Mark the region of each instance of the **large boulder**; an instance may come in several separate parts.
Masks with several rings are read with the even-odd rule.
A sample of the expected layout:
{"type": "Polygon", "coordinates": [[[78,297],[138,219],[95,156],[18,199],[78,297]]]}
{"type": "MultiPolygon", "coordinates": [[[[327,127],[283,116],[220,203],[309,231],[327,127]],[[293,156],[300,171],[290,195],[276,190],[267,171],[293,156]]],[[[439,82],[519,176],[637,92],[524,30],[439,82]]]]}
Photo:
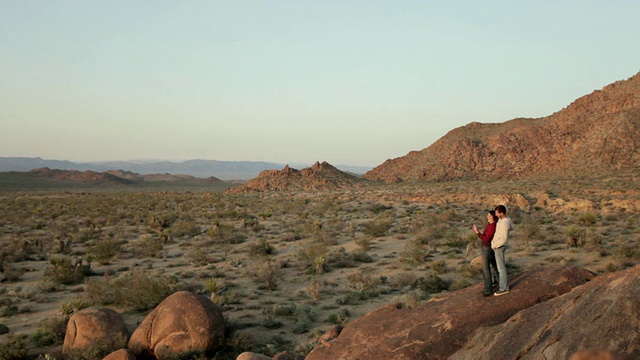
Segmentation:
{"type": "Polygon", "coordinates": [[[74,313],[68,321],[62,349],[63,353],[67,353],[92,349],[108,353],[127,347],[128,332],[126,324],[121,315],[112,309],[102,308],[88,308],[74,313]]]}
{"type": "Polygon", "coordinates": [[[220,308],[208,299],[190,292],[183,291],[172,294],[159,304],[143,321],[131,336],[128,347],[137,359],[168,359],[182,356],[186,354],[200,353],[210,355],[216,352],[224,340],[224,319],[220,308]]]}
{"type": "Polygon", "coordinates": [[[136,359],[128,350],[124,349],[120,349],[106,356],[103,360],[136,360],[136,359]]]}
{"type": "Polygon", "coordinates": [[[257,353],[249,352],[244,352],[237,356],[236,360],[272,360],[272,357],[257,353]]]}
{"type": "Polygon", "coordinates": [[[483,297],[481,293],[482,283],[435,298],[416,308],[409,309],[393,304],[375,310],[347,325],[330,345],[318,344],[307,357],[307,360],[344,359],[408,359],[446,359],[462,347],[478,328],[501,324],[519,311],[568,292],[575,287],[585,283],[593,278],[594,274],[586,270],[568,267],[549,267],[527,272],[511,281],[511,293],[498,297],[483,297]]]}
{"type": "Polygon", "coordinates": [[[577,288],[566,294],[520,312],[504,323],[499,325],[480,329],[460,351],[453,355],[451,359],[466,359],[470,358],[485,359],[568,359],[572,354],[586,349],[595,349],[600,351],[592,353],[592,357],[585,351],[574,355],[574,359],[612,359],[617,358],[640,359],[640,265],[624,271],[600,276],[589,283],[577,288]],[[601,356],[597,358],[594,354],[605,354],[610,351],[609,357],[601,356]]]}

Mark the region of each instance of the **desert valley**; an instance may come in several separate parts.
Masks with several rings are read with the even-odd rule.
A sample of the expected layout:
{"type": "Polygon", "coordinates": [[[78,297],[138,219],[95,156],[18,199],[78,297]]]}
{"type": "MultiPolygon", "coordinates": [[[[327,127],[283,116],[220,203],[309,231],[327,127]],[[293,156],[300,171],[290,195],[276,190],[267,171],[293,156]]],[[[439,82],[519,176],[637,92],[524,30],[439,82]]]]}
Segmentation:
{"type": "Polygon", "coordinates": [[[602,351],[622,359],[640,358],[640,138],[640,73],[582,97],[547,118],[517,119],[498,124],[472,123],[453,130],[427,148],[385,162],[362,176],[340,171],[331,164],[320,161],[305,169],[265,170],[244,184],[179,175],[144,175],[122,171],[97,172],[48,169],[0,173],[0,339],[0,358],[5,359],[254,359],[326,359],[567,358],[583,350],[602,351]],[[508,243],[507,262],[512,292],[502,297],[483,297],[480,243],[470,227],[486,224],[486,213],[500,203],[504,205],[516,226],[508,243]],[[191,301],[219,312],[216,334],[205,345],[180,352],[183,340],[195,345],[194,330],[154,328],[141,334],[150,313],[159,324],[165,298],[196,295],[191,301]],[[119,336],[90,336],[104,330],[81,324],[82,314],[107,307],[124,323],[119,336]],[[134,339],[161,337],[144,349],[134,339]]]}

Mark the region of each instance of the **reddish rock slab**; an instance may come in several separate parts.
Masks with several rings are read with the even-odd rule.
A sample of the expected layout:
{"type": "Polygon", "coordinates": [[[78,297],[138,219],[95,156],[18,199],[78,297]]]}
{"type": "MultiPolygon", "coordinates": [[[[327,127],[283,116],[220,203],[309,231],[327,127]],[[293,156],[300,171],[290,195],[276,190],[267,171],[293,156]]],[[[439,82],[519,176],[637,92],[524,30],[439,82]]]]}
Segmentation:
{"type": "Polygon", "coordinates": [[[359,360],[446,359],[463,347],[478,328],[501,324],[519,311],[571,291],[574,287],[585,284],[595,276],[587,270],[569,267],[548,267],[527,272],[514,279],[510,284],[512,290],[509,294],[497,297],[483,297],[481,293],[482,284],[446,294],[441,297],[435,298],[414,309],[398,308],[394,303],[373,311],[347,325],[336,339],[332,341],[330,346],[320,344],[307,356],[306,360],[359,360]]]}
{"type": "Polygon", "coordinates": [[[520,312],[501,325],[479,330],[470,340],[466,346],[455,354],[451,359],[466,359],[470,357],[481,359],[566,359],[573,355],[574,359],[640,359],[640,265],[627,270],[599,276],[587,284],[576,288],[568,293],[520,312]],[[598,350],[588,352],[582,350],[598,350]]]}

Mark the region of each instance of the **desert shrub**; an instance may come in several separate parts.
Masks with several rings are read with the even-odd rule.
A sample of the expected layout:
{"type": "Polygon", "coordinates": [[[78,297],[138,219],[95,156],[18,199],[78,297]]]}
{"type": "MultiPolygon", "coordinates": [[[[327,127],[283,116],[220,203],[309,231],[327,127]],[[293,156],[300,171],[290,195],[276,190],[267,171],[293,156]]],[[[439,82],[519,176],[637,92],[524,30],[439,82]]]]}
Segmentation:
{"type": "Polygon", "coordinates": [[[391,228],[392,224],[390,220],[382,219],[378,220],[374,220],[370,221],[364,225],[363,232],[367,235],[375,237],[380,237],[385,235],[391,228]]]}
{"type": "Polygon", "coordinates": [[[598,215],[594,213],[590,212],[582,214],[578,216],[577,220],[580,224],[587,225],[591,225],[595,224],[598,220],[598,215]]]}
{"type": "Polygon", "coordinates": [[[13,266],[12,264],[4,264],[3,269],[2,268],[3,272],[6,282],[18,282],[22,276],[26,271],[22,268],[13,266]]]}
{"type": "Polygon", "coordinates": [[[363,251],[355,251],[351,253],[349,253],[349,258],[354,261],[356,262],[365,263],[369,263],[373,262],[373,258],[370,255],[363,251]]]}
{"type": "Polygon", "coordinates": [[[17,335],[10,333],[5,335],[4,341],[0,345],[0,359],[7,360],[24,360],[28,359],[28,355],[27,346],[24,336],[17,335]]]}
{"type": "Polygon", "coordinates": [[[249,255],[252,257],[260,257],[275,254],[275,249],[266,239],[262,238],[257,240],[253,242],[249,245],[249,255]]]}
{"type": "Polygon", "coordinates": [[[582,246],[583,244],[584,233],[585,233],[584,229],[575,225],[572,225],[564,229],[564,233],[567,238],[567,245],[576,247],[578,246],[582,246]]]}
{"type": "Polygon", "coordinates": [[[403,308],[408,309],[415,309],[421,302],[429,297],[427,293],[421,290],[415,290],[408,292],[399,297],[395,297],[392,301],[392,303],[395,303],[396,308],[401,309],[403,308]]]}
{"type": "Polygon", "coordinates": [[[341,305],[357,305],[361,303],[361,301],[368,299],[365,295],[359,292],[355,291],[350,291],[335,300],[336,304],[341,305]]]}
{"type": "Polygon", "coordinates": [[[95,245],[88,247],[88,253],[92,255],[95,260],[104,265],[109,263],[121,249],[121,242],[112,238],[107,239],[96,240],[95,245]]]}
{"type": "Polygon", "coordinates": [[[42,347],[56,345],[62,345],[66,332],[66,328],[68,319],[64,316],[54,316],[56,317],[46,318],[40,320],[38,328],[35,333],[31,336],[31,340],[36,347],[42,347]]]}
{"type": "Polygon", "coordinates": [[[269,258],[264,258],[264,260],[256,262],[251,270],[252,274],[258,282],[263,284],[267,289],[272,290],[276,290],[278,281],[281,277],[279,270],[280,268],[280,264],[274,261],[269,258]]]}
{"type": "Polygon", "coordinates": [[[371,245],[371,239],[370,239],[366,237],[362,237],[357,239],[356,238],[355,242],[359,247],[362,252],[364,252],[368,251],[371,245]]]}
{"type": "Polygon", "coordinates": [[[417,278],[410,284],[411,288],[421,290],[427,293],[436,293],[447,290],[449,287],[449,283],[443,279],[433,272],[430,272],[425,275],[417,278]]]}
{"type": "Polygon", "coordinates": [[[293,333],[300,334],[308,332],[311,324],[315,321],[317,316],[315,312],[311,306],[303,305],[296,307],[296,321],[292,329],[293,333]]]}
{"type": "Polygon", "coordinates": [[[140,271],[134,271],[128,273],[123,277],[116,279],[115,284],[117,287],[121,287],[125,289],[121,294],[120,302],[124,305],[139,311],[147,310],[153,308],[171,294],[171,286],[172,280],[164,276],[156,276],[140,271]]]}
{"type": "Polygon", "coordinates": [[[388,205],[380,204],[375,204],[368,207],[369,212],[370,210],[373,214],[377,215],[382,212],[392,209],[393,209],[393,207],[388,205]]]}
{"type": "Polygon", "coordinates": [[[74,265],[68,257],[55,257],[50,259],[51,266],[45,269],[43,277],[46,279],[58,284],[68,285],[77,284],[83,281],[86,275],[90,274],[90,270],[88,266],[76,263],[74,265]]]}
{"type": "Polygon", "coordinates": [[[134,271],[126,273],[122,276],[112,280],[108,278],[100,279],[92,279],[87,282],[85,290],[85,297],[89,303],[96,305],[108,305],[112,304],[128,307],[138,311],[142,311],[150,309],[157,305],[172,293],[172,286],[175,282],[171,278],[164,276],[146,273],[142,271],[134,271]]]}
{"type": "Polygon", "coordinates": [[[80,297],[76,297],[67,301],[62,302],[58,304],[58,308],[59,312],[62,316],[68,316],[74,312],[81,310],[88,307],[89,305],[84,299],[80,297]]]}
{"type": "Polygon", "coordinates": [[[340,310],[334,313],[332,313],[328,314],[326,321],[327,322],[332,324],[336,324],[345,325],[349,322],[350,318],[350,312],[345,308],[341,308],[340,310]]]}
{"type": "Polygon", "coordinates": [[[349,285],[349,287],[359,292],[374,291],[376,287],[379,283],[380,279],[373,276],[373,268],[363,268],[348,275],[347,278],[349,285]]]}
{"type": "Polygon", "coordinates": [[[273,309],[272,310],[275,316],[291,316],[295,314],[297,308],[296,304],[291,303],[293,304],[279,304],[273,305],[273,309]]]}
{"type": "Polygon", "coordinates": [[[158,238],[154,238],[151,234],[145,234],[137,241],[132,243],[129,250],[132,252],[134,257],[139,258],[156,258],[160,256],[163,249],[162,241],[158,238]]]}
{"type": "Polygon", "coordinates": [[[309,246],[302,248],[297,251],[297,257],[304,269],[307,269],[307,272],[311,274],[321,274],[326,270],[328,249],[327,246],[321,243],[314,243],[309,246]]]}
{"type": "Polygon", "coordinates": [[[466,279],[461,279],[463,278],[453,281],[449,287],[449,290],[454,291],[462,289],[467,287],[471,285],[466,279]]]}
{"type": "Polygon", "coordinates": [[[522,231],[522,236],[528,245],[529,241],[538,240],[542,238],[542,234],[541,229],[539,223],[535,221],[530,220],[524,222],[520,228],[522,231]]]}
{"type": "Polygon", "coordinates": [[[208,264],[208,249],[200,244],[194,244],[188,252],[187,256],[191,263],[197,266],[202,266],[208,264]]]}
{"type": "Polygon", "coordinates": [[[161,213],[152,213],[147,220],[147,224],[152,228],[157,230],[166,229],[170,228],[177,218],[176,214],[167,212],[161,213]]]}
{"type": "Polygon", "coordinates": [[[429,257],[430,253],[429,249],[425,246],[420,238],[413,238],[405,243],[403,250],[401,254],[400,259],[404,262],[411,265],[417,265],[421,264],[429,257]]]}
{"type": "Polygon", "coordinates": [[[262,310],[264,317],[262,321],[262,326],[268,329],[277,329],[283,326],[284,325],[282,321],[276,319],[272,308],[266,307],[262,310]]]}
{"type": "Polygon", "coordinates": [[[225,244],[239,244],[245,241],[246,237],[239,232],[233,225],[219,224],[220,225],[215,225],[206,232],[216,243],[225,244]]]}
{"type": "Polygon", "coordinates": [[[433,271],[437,274],[442,274],[446,273],[447,269],[446,262],[443,260],[440,260],[432,262],[429,265],[433,271]]]}
{"type": "Polygon", "coordinates": [[[177,237],[181,237],[188,236],[193,237],[199,235],[201,231],[199,226],[193,222],[189,221],[181,221],[174,224],[171,228],[171,232],[173,236],[177,237]]]}

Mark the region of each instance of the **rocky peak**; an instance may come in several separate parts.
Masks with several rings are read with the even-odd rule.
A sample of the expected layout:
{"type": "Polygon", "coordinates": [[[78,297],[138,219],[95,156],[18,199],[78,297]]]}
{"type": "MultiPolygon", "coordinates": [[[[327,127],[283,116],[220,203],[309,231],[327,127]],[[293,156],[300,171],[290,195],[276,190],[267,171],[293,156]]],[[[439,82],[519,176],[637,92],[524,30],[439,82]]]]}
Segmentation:
{"type": "Polygon", "coordinates": [[[265,170],[260,172],[259,176],[249,181],[243,186],[228,189],[225,191],[235,193],[267,191],[292,191],[299,190],[303,191],[318,190],[333,190],[345,187],[359,186],[365,182],[363,180],[353,175],[340,171],[332,165],[326,162],[316,162],[310,167],[299,170],[292,168],[287,165],[281,170],[265,170]]]}

